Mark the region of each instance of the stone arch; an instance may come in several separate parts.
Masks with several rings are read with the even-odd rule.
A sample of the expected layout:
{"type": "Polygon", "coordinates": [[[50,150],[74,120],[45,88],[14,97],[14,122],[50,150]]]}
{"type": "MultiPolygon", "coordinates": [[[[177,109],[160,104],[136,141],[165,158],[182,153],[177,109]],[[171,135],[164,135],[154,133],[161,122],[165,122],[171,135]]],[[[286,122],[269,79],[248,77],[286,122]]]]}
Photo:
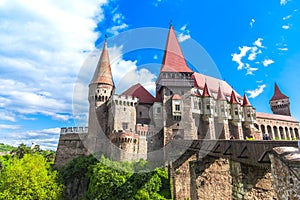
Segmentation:
{"type": "Polygon", "coordinates": [[[279,132],[278,133],[278,128],[275,126],[273,126],[273,129],[274,135],[276,139],[280,139],[281,138],[279,132]]]}
{"type": "Polygon", "coordinates": [[[257,130],[259,130],[259,125],[255,123],[254,125],[257,130]]]}
{"type": "Polygon", "coordinates": [[[286,139],[291,140],[291,134],[290,136],[288,127],[283,128],[285,129],[286,137],[286,139]]]}
{"type": "Polygon", "coordinates": [[[272,129],[270,125],[267,125],[267,132],[271,139],[275,139],[273,138],[272,129]]]}
{"type": "Polygon", "coordinates": [[[281,139],[286,139],[284,134],[284,130],[283,127],[280,126],[279,128],[279,132],[281,139]]]}
{"type": "Polygon", "coordinates": [[[294,139],[295,137],[295,136],[292,126],[291,128],[290,126],[289,131],[291,135],[291,139],[294,139]]]}
{"type": "Polygon", "coordinates": [[[298,128],[294,128],[295,136],[297,139],[300,139],[298,128]]]}
{"type": "Polygon", "coordinates": [[[261,128],[262,135],[263,134],[267,133],[266,132],[265,127],[262,123],[261,128]]]}

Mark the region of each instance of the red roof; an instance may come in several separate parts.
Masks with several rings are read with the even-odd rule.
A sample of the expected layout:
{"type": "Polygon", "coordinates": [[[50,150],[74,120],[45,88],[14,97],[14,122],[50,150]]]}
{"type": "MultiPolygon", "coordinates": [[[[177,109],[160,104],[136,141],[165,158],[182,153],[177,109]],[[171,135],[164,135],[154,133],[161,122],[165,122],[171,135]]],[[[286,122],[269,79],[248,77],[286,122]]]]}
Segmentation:
{"type": "Polygon", "coordinates": [[[202,96],[205,97],[211,97],[211,95],[207,85],[207,83],[205,83],[203,90],[202,96]]]}
{"type": "Polygon", "coordinates": [[[180,95],[176,94],[174,94],[172,98],[172,100],[181,100],[181,99],[180,95]]]}
{"type": "Polygon", "coordinates": [[[157,100],[139,83],[136,84],[132,86],[121,94],[122,95],[137,97],[138,98],[140,103],[147,103],[152,104],[157,100]]]}
{"type": "Polygon", "coordinates": [[[274,90],[274,94],[270,101],[283,99],[287,99],[288,97],[286,95],[282,94],[282,93],[279,88],[277,84],[275,82],[274,90]]]}
{"type": "Polygon", "coordinates": [[[236,96],[235,92],[232,90],[230,101],[231,104],[239,104],[239,103],[236,96]]]}
{"type": "Polygon", "coordinates": [[[181,48],[178,41],[172,25],[170,27],[166,45],[162,64],[161,72],[193,72],[187,65],[181,48]]]}
{"type": "Polygon", "coordinates": [[[273,114],[265,113],[257,112],[256,114],[256,118],[267,119],[278,120],[292,122],[297,122],[295,123],[299,122],[294,118],[290,116],[284,115],[273,114]]]}
{"type": "Polygon", "coordinates": [[[217,97],[217,100],[226,100],[224,95],[222,91],[221,92],[221,88],[220,85],[219,85],[217,97]]]}
{"type": "MultiPolygon", "coordinates": [[[[200,89],[204,89],[204,86],[206,82],[207,84],[209,89],[211,93],[218,93],[219,87],[221,87],[224,95],[229,96],[230,96],[233,89],[228,83],[223,80],[219,79],[209,76],[195,72],[196,73],[193,73],[192,77],[194,80],[194,86],[200,88],[200,89]]],[[[242,97],[236,93],[237,98],[242,99],[242,97]]]]}
{"type": "Polygon", "coordinates": [[[104,46],[99,60],[92,80],[91,83],[102,83],[114,86],[111,69],[110,64],[110,62],[107,47],[107,43],[105,40],[104,45],[104,46]]]}
{"type": "Polygon", "coordinates": [[[251,105],[246,95],[247,94],[244,94],[243,101],[242,105],[245,107],[251,107],[251,105]]]}

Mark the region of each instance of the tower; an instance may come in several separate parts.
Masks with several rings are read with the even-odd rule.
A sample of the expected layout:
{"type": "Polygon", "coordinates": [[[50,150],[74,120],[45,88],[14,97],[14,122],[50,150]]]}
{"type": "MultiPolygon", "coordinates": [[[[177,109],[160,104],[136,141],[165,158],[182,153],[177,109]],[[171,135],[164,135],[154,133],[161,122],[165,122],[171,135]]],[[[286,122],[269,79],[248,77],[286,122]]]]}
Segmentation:
{"type": "Polygon", "coordinates": [[[291,116],[290,109],[290,104],[289,97],[288,97],[281,92],[277,84],[275,82],[274,90],[274,94],[269,103],[272,111],[274,115],[275,114],[291,116]]]}
{"type": "Polygon", "coordinates": [[[182,51],[176,36],[174,29],[172,25],[170,25],[169,31],[163,58],[162,65],[159,76],[156,83],[156,88],[157,92],[162,100],[163,112],[163,122],[164,120],[163,129],[163,145],[166,145],[170,140],[179,138],[184,139],[192,139],[196,134],[196,128],[193,124],[192,127],[189,122],[193,120],[192,118],[190,105],[191,105],[190,89],[194,86],[194,81],[191,76],[192,76],[193,72],[187,65],[182,51]]]}
{"type": "Polygon", "coordinates": [[[108,126],[108,110],[107,103],[110,98],[114,92],[114,84],[111,70],[110,63],[107,46],[107,41],[105,40],[102,52],[94,73],[93,77],[89,85],[89,96],[88,94],[89,105],[88,133],[87,145],[89,146],[89,151],[94,152],[99,152],[107,154],[106,150],[109,149],[106,145],[110,144],[109,140],[107,137],[108,132],[107,128],[108,126]]]}

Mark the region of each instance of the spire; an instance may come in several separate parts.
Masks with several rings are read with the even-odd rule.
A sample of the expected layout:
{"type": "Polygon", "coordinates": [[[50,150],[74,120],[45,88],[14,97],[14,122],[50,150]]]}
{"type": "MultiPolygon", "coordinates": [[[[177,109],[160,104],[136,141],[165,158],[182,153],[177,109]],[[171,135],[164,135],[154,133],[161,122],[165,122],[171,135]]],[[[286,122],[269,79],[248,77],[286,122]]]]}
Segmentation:
{"type": "Polygon", "coordinates": [[[243,102],[242,106],[247,107],[251,107],[252,106],[249,101],[245,93],[244,94],[243,98],[243,102]]]}
{"type": "Polygon", "coordinates": [[[226,100],[224,95],[222,91],[221,92],[221,88],[220,85],[219,85],[217,97],[217,100],[226,100]]]}
{"type": "MultiPolygon", "coordinates": [[[[111,69],[107,46],[107,39],[105,38],[104,46],[99,60],[97,65],[92,81],[91,79],[91,83],[100,83],[109,85],[114,86],[111,69]]],[[[107,37],[106,35],[105,37],[107,37]]]]}
{"type": "Polygon", "coordinates": [[[190,69],[189,69],[187,65],[181,48],[178,41],[173,27],[171,23],[170,22],[170,27],[169,31],[163,59],[162,65],[161,72],[194,72],[190,69]]]}
{"type": "Polygon", "coordinates": [[[239,102],[238,101],[235,93],[233,89],[232,91],[230,101],[231,104],[239,104],[239,102]]]}
{"type": "Polygon", "coordinates": [[[205,97],[211,97],[211,94],[207,85],[207,84],[206,82],[203,89],[203,93],[202,96],[205,97]]]}
{"type": "Polygon", "coordinates": [[[288,97],[281,92],[277,84],[276,83],[275,81],[274,92],[274,94],[270,101],[283,99],[287,99],[288,97]]]}

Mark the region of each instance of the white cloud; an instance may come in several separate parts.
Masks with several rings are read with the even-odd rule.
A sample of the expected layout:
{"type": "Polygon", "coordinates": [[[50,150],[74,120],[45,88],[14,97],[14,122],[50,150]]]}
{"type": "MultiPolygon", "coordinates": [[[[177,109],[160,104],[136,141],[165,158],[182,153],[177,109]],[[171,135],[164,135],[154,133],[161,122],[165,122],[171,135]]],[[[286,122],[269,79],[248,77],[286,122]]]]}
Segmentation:
{"type": "Polygon", "coordinates": [[[161,0],[155,0],[152,4],[156,7],[163,1],[161,0]]]}
{"type": "Polygon", "coordinates": [[[181,42],[185,41],[186,40],[191,38],[192,37],[188,34],[184,35],[186,34],[180,33],[178,36],[178,41],[181,42]]]}
{"type": "Polygon", "coordinates": [[[120,33],[120,31],[121,31],[127,28],[129,26],[125,23],[123,23],[119,25],[116,25],[108,29],[107,28],[107,32],[112,33],[110,34],[116,35],[120,33]]]}
{"type": "Polygon", "coordinates": [[[266,86],[264,83],[263,85],[259,85],[258,88],[257,88],[253,90],[248,90],[245,92],[249,94],[249,98],[254,98],[261,94],[264,90],[264,89],[266,86]]]}
{"type": "Polygon", "coordinates": [[[0,124],[0,130],[3,129],[19,129],[20,127],[20,125],[12,125],[4,124],[0,124]]]}
{"type": "Polygon", "coordinates": [[[251,47],[245,46],[241,47],[238,47],[240,51],[240,53],[239,54],[235,53],[231,55],[232,57],[232,61],[236,62],[237,64],[238,62],[238,68],[236,69],[240,70],[243,69],[245,65],[242,61],[242,58],[245,57],[248,51],[251,50],[251,47]]]}
{"type": "Polygon", "coordinates": [[[181,42],[185,41],[186,40],[191,38],[190,32],[191,31],[187,30],[187,24],[183,25],[180,29],[182,31],[178,36],[178,41],[181,42]]]}
{"type": "Polygon", "coordinates": [[[286,5],[289,1],[293,1],[291,0],[280,0],[280,5],[283,5],[281,6],[286,5]]]}
{"type": "Polygon", "coordinates": [[[281,47],[283,48],[278,48],[278,50],[283,51],[288,51],[288,48],[286,47],[281,47]]]}
{"type": "Polygon", "coordinates": [[[262,42],[263,38],[258,38],[253,44],[257,46],[257,47],[264,48],[264,45],[263,47],[262,42]]]}
{"type": "Polygon", "coordinates": [[[257,54],[261,54],[263,52],[255,46],[251,48],[251,52],[248,57],[248,60],[252,61],[256,59],[257,54]]]}
{"type": "Polygon", "coordinates": [[[292,14],[291,14],[289,15],[288,15],[284,17],[283,16],[283,20],[287,20],[291,18],[292,16],[292,14]]]}
{"type": "MultiPolygon", "coordinates": [[[[56,150],[58,142],[60,132],[60,128],[56,127],[54,128],[50,128],[39,130],[31,130],[22,132],[18,131],[14,132],[13,131],[7,134],[2,135],[2,140],[1,142],[15,146],[17,146],[21,144],[22,143],[26,144],[27,146],[31,146],[32,142],[38,145],[43,149],[47,149],[56,150]]],[[[17,129],[13,127],[12,127],[12,129],[17,129]]],[[[1,124],[0,127],[1,129],[1,124]]]]}
{"type": "Polygon", "coordinates": [[[16,117],[14,113],[4,110],[0,110],[0,120],[8,121],[12,122],[16,122],[16,117]]]}
{"type": "Polygon", "coordinates": [[[69,120],[72,107],[72,101],[73,87],[76,76],[88,52],[92,50],[99,33],[95,32],[98,22],[104,19],[102,5],[106,4],[108,0],[77,1],[75,2],[70,0],[62,1],[43,1],[34,0],[30,1],[2,1],[0,5],[0,68],[1,72],[0,79],[0,107],[7,109],[6,115],[2,113],[0,119],[10,121],[16,121],[17,119],[34,120],[34,118],[25,116],[28,114],[40,114],[53,117],[53,119],[65,121],[69,120]],[[13,114],[7,115],[8,112],[13,114]]]}
{"type": "Polygon", "coordinates": [[[252,17],[250,24],[251,29],[252,28],[254,23],[255,23],[255,19],[253,18],[252,17]]]}
{"type": "Polygon", "coordinates": [[[247,71],[246,75],[254,75],[253,71],[254,72],[258,70],[258,68],[250,67],[250,65],[248,64],[246,64],[246,67],[245,67],[247,71]]]}
{"type": "Polygon", "coordinates": [[[290,29],[290,25],[283,25],[282,28],[286,30],[289,29],[290,29]]]}
{"type": "Polygon", "coordinates": [[[263,61],[263,65],[266,67],[269,65],[274,63],[274,60],[270,59],[266,59],[263,61]]]}

